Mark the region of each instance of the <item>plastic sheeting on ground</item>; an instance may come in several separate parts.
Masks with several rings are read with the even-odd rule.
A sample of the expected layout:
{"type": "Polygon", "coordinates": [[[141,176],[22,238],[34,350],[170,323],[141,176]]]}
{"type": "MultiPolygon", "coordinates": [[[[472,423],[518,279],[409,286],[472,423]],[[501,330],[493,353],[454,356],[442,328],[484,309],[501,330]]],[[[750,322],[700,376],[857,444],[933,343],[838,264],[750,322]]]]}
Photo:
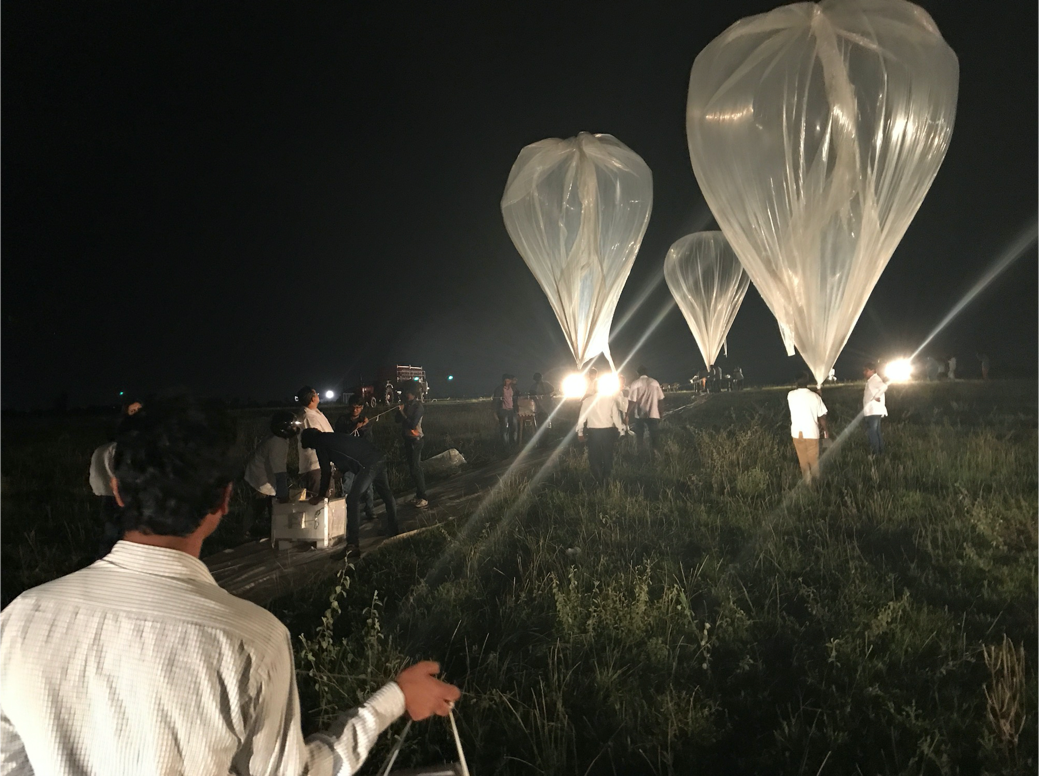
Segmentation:
{"type": "Polygon", "coordinates": [[[826,0],[785,6],[735,23],[700,52],[692,67],[687,108],[687,136],[692,165],[704,197],[748,274],[820,383],[827,377],[881,274],[923,200],[946,154],[953,128],[958,93],[958,61],[926,11],[904,0],[826,0]]]}
{"type": "Polygon", "coordinates": [[[505,225],[516,247],[540,285],[556,315],[579,367],[602,353],[610,360],[609,333],[616,306],[648,225],[652,204],[652,175],[647,165],[637,154],[611,135],[580,133],[576,138],[543,140],[525,147],[512,167],[501,204],[505,225]]]}

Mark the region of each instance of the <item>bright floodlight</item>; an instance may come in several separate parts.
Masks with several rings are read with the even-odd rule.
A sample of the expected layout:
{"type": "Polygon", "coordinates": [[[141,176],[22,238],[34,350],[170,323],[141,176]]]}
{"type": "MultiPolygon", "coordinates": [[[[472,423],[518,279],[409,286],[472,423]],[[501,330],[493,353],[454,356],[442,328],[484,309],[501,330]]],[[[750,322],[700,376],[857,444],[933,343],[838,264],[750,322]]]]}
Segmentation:
{"type": "Polygon", "coordinates": [[[325,398],[331,400],[334,396],[334,392],[331,390],[327,390],[325,394],[325,398]]]}
{"type": "Polygon", "coordinates": [[[597,393],[605,395],[612,395],[617,393],[620,389],[619,379],[617,373],[609,372],[599,376],[597,383],[597,393]]]}
{"type": "Polygon", "coordinates": [[[584,375],[580,373],[574,373],[567,376],[563,381],[562,386],[563,394],[565,398],[581,398],[587,393],[587,381],[584,375]]]}
{"type": "Polygon", "coordinates": [[[913,370],[912,363],[909,359],[902,358],[892,361],[885,365],[884,370],[884,374],[890,382],[903,382],[911,379],[913,370]]]}

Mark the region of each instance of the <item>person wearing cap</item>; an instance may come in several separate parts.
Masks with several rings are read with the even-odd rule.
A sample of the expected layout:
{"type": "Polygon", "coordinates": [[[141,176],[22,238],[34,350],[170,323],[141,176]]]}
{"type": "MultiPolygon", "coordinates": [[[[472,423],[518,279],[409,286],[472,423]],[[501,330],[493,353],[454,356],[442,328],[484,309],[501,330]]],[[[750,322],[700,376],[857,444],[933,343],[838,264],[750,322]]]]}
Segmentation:
{"type": "Polygon", "coordinates": [[[266,534],[271,525],[273,513],[273,499],[277,498],[280,503],[287,503],[289,499],[287,475],[287,460],[290,440],[299,433],[300,424],[291,412],[283,410],[272,415],[269,426],[270,433],[246,461],[244,479],[254,490],[258,496],[247,513],[242,527],[247,534],[256,526],[260,535],[266,534]]]}
{"type": "Polygon", "coordinates": [[[419,508],[426,508],[428,504],[423,471],[421,463],[421,453],[423,445],[422,419],[424,412],[423,404],[420,400],[421,389],[417,383],[408,383],[402,391],[405,402],[398,406],[398,412],[394,416],[396,421],[401,424],[403,450],[416,491],[412,505],[419,508]]]}
{"type": "MultiPolygon", "coordinates": [[[[325,433],[333,433],[333,428],[327,418],[321,411],[317,409],[320,399],[319,392],[309,386],[303,386],[297,393],[297,402],[304,410],[300,417],[301,425],[301,430],[312,428],[325,433]]],[[[312,450],[305,449],[300,442],[298,449],[298,470],[309,496],[318,493],[321,479],[321,469],[316,453],[312,450]]]]}
{"type": "Polygon", "coordinates": [[[516,379],[513,374],[505,373],[502,377],[502,383],[493,391],[492,398],[502,440],[506,447],[510,447],[518,441],[518,409],[517,398],[515,389],[516,379]]]}
{"type": "Polygon", "coordinates": [[[354,709],[345,710],[324,729],[304,738],[290,631],[270,611],[221,589],[198,555],[228,512],[236,466],[232,457],[236,436],[231,418],[188,402],[151,401],[118,433],[112,487],[122,511],[125,534],[104,560],[22,593],[0,613],[0,722],[3,774],[101,774],[117,776],[148,774],[356,774],[382,732],[405,713],[413,720],[448,714],[460,695],[458,688],[437,679],[438,664],[424,661],[404,669],[354,709]]]}
{"type": "Polygon", "coordinates": [[[349,435],[308,428],[300,433],[300,443],[303,448],[313,452],[319,460],[320,480],[318,489],[309,500],[311,504],[318,504],[327,496],[331,482],[331,468],[333,464],[340,471],[350,471],[355,475],[350,489],[346,496],[348,553],[356,558],[360,556],[360,522],[359,513],[361,496],[371,485],[379,495],[385,504],[384,531],[387,536],[395,536],[398,532],[396,512],[396,502],[388,481],[386,471],[386,457],[367,440],[349,435]]]}

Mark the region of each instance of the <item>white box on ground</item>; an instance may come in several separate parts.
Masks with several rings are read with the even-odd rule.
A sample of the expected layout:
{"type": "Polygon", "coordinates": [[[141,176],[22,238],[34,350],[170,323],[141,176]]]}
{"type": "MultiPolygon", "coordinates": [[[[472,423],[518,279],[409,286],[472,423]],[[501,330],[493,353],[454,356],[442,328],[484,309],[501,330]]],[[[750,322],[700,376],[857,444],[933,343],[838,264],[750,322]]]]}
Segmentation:
{"type": "Polygon", "coordinates": [[[275,502],[273,506],[271,542],[276,551],[296,541],[314,542],[318,548],[326,548],[337,539],[344,536],[346,531],[346,502],[344,498],[326,499],[315,506],[307,501],[291,501],[285,504],[275,502]]]}

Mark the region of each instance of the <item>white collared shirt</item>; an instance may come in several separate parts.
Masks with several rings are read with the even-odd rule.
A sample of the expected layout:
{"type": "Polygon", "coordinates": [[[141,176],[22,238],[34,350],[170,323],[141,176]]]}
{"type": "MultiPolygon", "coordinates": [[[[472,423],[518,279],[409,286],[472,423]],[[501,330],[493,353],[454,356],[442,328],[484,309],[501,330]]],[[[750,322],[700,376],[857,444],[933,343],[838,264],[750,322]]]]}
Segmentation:
{"type": "Polygon", "coordinates": [[[659,382],[647,375],[643,375],[633,382],[629,390],[629,401],[636,403],[636,418],[660,419],[658,402],[665,398],[659,382]]]}
{"type": "MultiPolygon", "coordinates": [[[[308,428],[314,428],[323,432],[332,433],[334,430],[325,415],[316,408],[312,409],[308,407],[304,409],[301,431],[308,428]]],[[[303,474],[320,468],[316,450],[303,448],[301,442],[297,436],[298,458],[298,473],[303,474]]]]}
{"type": "Polygon", "coordinates": [[[583,433],[585,426],[590,429],[614,428],[621,429],[623,425],[618,397],[616,394],[607,394],[589,393],[582,401],[577,428],[579,434],[583,433]]]}
{"type": "Polygon", "coordinates": [[[113,475],[113,462],[115,447],[115,442],[110,442],[96,448],[92,455],[89,473],[89,483],[94,494],[98,496],[114,496],[111,486],[111,479],[113,475]]]}
{"type": "Polygon", "coordinates": [[[23,593],[0,614],[0,774],[151,776],[227,774],[352,774],[364,760],[379,734],[404,712],[404,697],[396,683],[385,685],[362,706],[339,718],[330,730],[303,740],[289,631],[270,612],[219,589],[203,562],[181,551],[119,541],[109,555],[86,568],[23,593]]]}
{"type": "Polygon", "coordinates": [[[791,436],[796,439],[800,436],[806,439],[818,439],[820,435],[818,419],[827,414],[827,409],[821,397],[816,393],[808,388],[798,388],[789,392],[787,397],[791,418],[791,436]]]}
{"type": "Polygon", "coordinates": [[[277,475],[287,471],[288,439],[272,435],[261,444],[247,462],[244,474],[245,481],[263,495],[275,496],[277,475]]]}
{"type": "Polygon", "coordinates": [[[886,392],[888,384],[875,372],[867,381],[865,386],[863,400],[863,416],[877,416],[886,417],[888,414],[886,407],[886,392]]]}

